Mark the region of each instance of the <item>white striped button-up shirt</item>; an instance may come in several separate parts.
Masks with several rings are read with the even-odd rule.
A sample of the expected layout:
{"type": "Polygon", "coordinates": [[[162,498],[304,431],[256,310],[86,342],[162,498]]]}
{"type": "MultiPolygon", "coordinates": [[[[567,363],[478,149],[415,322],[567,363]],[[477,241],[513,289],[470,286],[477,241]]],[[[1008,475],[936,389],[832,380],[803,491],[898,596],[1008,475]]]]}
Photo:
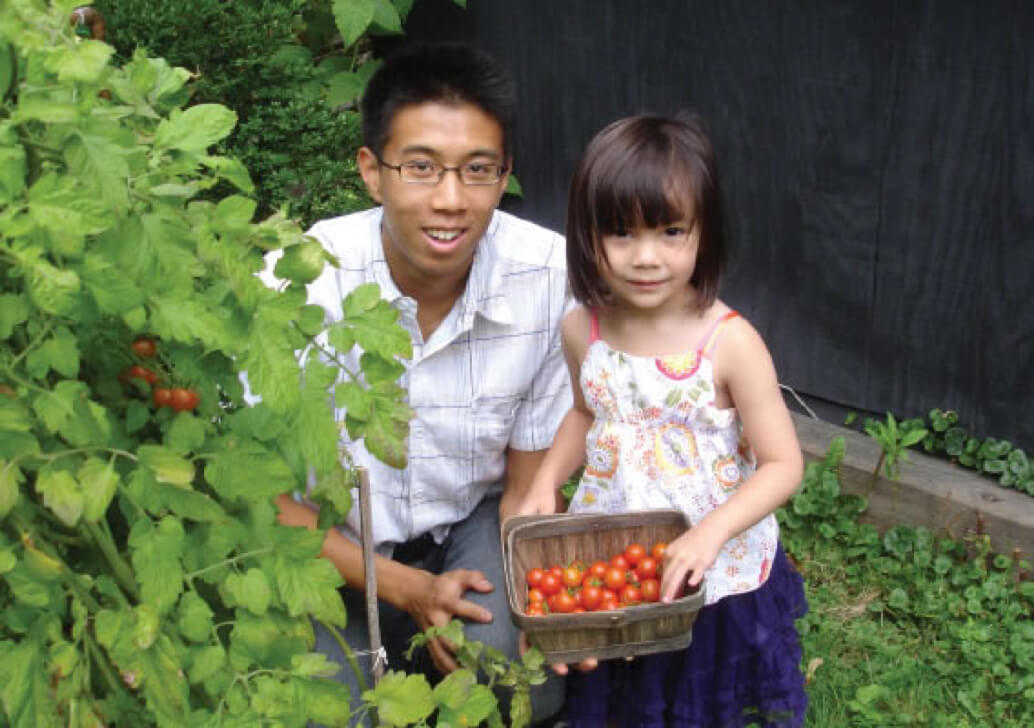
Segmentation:
{"type": "MultiPolygon", "coordinates": [[[[393,546],[429,532],[441,543],[451,525],[466,518],[486,495],[501,491],[506,448],[529,451],[547,449],[571,402],[569,378],[561,348],[560,323],[569,305],[564,241],[561,235],[497,210],[477,249],[465,291],[426,342],[416,321],[417,301],[401,293],[392,279],[384,254],[381,233],[382,208],[317,222],[308,232],[341,262],[339,268],[328,267],[308,288],[309,301],[325,308],[329,321],[341,320],[343,296],[362,283],[373,282],[380,287],[382,297],[400,312],[400,324],[412,335],[413,356],[400,383],[408,392],[408,404],[416,414],[410,423],[407,468],[397,471],[370,456],[361,442],[342,436],[355,464],[367,467],[370,475],[374,538],[380,552],[389,555],[393,546]]],[[[358,508],[353,508],[343,531],[358,540],[359,526],[358,508]]],[[[349,366],[358,371],[357,352],[352,352],[349,366]]],[[[342,422],[346,411],[338,408],[336,418],[342,422]]]]}

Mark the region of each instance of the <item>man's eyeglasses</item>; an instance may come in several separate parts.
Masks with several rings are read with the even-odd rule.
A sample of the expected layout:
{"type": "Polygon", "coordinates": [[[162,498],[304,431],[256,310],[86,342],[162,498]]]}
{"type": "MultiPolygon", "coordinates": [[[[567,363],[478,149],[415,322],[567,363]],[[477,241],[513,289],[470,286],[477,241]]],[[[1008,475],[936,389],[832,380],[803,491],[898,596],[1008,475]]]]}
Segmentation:
{"type": "Polygon", "coordinates": [[[410,184],[435,185],[441,181],[446,172],[453,171],[457,173],[462,183],[471,186],[482,186],[496,184],[506,172],[507,168],[501,164],[472,161],[459,166],[447,166],[427,160],[415,160],[396,165],[386,162],[378,157],[378,164],[396,171],[399,175],[402,182],[410,184]]]}

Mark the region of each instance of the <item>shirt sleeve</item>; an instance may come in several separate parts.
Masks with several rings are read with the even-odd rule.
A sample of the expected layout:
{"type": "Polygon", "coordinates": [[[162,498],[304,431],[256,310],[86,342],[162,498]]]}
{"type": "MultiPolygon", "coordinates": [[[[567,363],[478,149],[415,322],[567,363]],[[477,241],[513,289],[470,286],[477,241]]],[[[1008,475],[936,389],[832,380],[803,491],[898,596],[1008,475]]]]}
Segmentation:
{"type": "Polygon", "coordinates": [[[562,348],[560,324],[564,315],[574,304],[566,284],[566,278],[562,271],[553,282],[563,293],[552,298],[550,305],[549,335],[545,357],[518,406],[509,444],[513,449],[525,451],[543,450],[550,447],[561,422],[573,403],[570,378],[562,348]]]}

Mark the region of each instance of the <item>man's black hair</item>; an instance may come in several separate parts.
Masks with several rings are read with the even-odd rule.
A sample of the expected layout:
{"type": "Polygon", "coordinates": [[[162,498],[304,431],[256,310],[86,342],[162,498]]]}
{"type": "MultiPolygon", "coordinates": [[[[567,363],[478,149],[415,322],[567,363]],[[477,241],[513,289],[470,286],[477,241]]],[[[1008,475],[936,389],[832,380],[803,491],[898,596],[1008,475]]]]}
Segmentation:
{"type": "Polygon", "coordinates": [[[498,122],[502,130],[504,159],[510,160],[517,105],[515,88],[509,77],[490,55],[471,46],[457,43],[418,43],[406,47],[389,57],[371,78],[361,102],[363,143],[380,157],[396,113],[405,107],[432,102],[451,104],[470,103],[498,122]]]}

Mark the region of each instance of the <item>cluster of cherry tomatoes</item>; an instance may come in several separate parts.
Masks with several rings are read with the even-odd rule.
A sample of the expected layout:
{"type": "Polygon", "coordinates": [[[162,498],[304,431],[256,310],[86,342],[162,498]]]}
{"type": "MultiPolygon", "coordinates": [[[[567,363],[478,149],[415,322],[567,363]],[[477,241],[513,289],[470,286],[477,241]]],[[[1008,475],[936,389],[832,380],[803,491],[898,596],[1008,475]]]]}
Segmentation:
{"type": "MultiPolygon", "coordinates": [[[[156,408],[169,407],[177,411],[192,411],[199,405],[200,398],[197,392],[191,388],[181,387],[167,387],[161,384],[161,377],[151,368],[142,364],[134,364],[124,371],[121,377],[123,381],[138,379],[146,383],[151,389],[152,400],[156,408]]],[[[150,360],[155,358],[157,354],[157,345],[154,339],[147,337],[139,337],[131,343],[131,349],[136,358],[140,360],[150,360]]]]}
{"type": "Polygon", "coordinates": [[[597,560],[587,565],[577,558],[565,567],[554,565],[548,568],[533,567],[525,574],[528,587],[526,614],[530,616],[540,616],[557,613],[576,613],[612,610],[643,603],[658,602],[660,595],[660,577],[666,544],[661,541],[648,550],[641,544],[633,543],[607,561],[597,560]]]}

